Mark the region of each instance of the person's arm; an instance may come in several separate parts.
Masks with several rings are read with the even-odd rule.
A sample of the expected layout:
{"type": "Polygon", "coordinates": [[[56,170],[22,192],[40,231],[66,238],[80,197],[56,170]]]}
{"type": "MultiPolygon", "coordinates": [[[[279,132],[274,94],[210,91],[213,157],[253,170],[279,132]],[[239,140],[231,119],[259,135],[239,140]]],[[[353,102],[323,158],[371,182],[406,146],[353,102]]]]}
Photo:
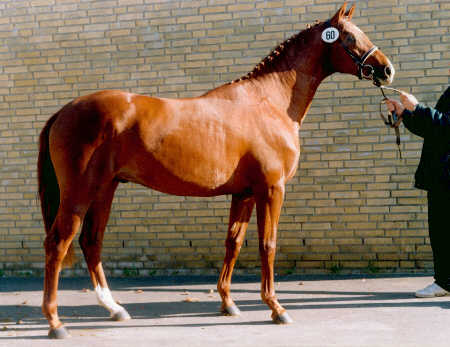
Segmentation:
{"type": "Polygon", "coordinates": [[[403,123],[408,130],[414,134],[423,138],[425,137],[426,133],[425,128],[423,122],[424,120],[414,116],[414,113],[410,111],[405,109],[401,114],[401,116],[403,123]]]}
{"type": "Polygon", "coordinates": [[[420,104],[414,96],[403,92],[400,96],[401,103],[395,100],[387,99],[386,103],[390,112],[395,111],[401,117],[406,128],[413,133],[421,137],[425,137],[428,134],[437,133],[435,135],[450,136],[450,121],[449,114],[440,112],[433,108],[420,104]]]}
{"type": "Polygon", "coordinates": [[[416,106],[419,104],[417,100],[413,95],[402,93],[401,96],[401,102],[393,99],[389,99],[385,100],[387,107],[390,112],[395,112],[402,121],[407,129],[416,135],[421,137],[425,137],[425,130],[422,123],[424,119],[419,119],[413,116],[416,106]]]}
{"type": "Polygon", "coordinates": [[[450,114],[440,112],[434,108],[418,103],[413,112],[405,111],[403,117],[403,122],[408,129],[414,133],[418,133],[419,136],[431,135],[442,136],[450,139],[450,114]]]}

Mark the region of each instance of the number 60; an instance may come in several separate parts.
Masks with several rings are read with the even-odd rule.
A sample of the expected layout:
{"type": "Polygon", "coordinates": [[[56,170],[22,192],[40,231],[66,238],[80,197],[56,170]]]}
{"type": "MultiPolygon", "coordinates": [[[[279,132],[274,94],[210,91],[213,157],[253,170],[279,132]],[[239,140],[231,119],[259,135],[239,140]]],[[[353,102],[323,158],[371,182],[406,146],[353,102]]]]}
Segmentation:
{"type": "Polygon", "coordinates": [[[330,31],[326,32],[326,39],[329,40],[334,40],[335,36],[335,32],[333,31],[330,31]]]}

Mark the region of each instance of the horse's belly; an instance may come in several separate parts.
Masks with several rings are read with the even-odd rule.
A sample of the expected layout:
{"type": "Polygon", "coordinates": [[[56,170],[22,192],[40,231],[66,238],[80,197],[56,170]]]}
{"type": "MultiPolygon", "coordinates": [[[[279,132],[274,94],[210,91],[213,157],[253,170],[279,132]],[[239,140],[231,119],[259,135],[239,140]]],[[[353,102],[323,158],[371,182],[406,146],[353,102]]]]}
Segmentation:
{"type": "MultiPolygon", "coordinates": [[[[153,157],[146,157],[145,163],[141,163],[136,171],[129,174],[128,179],[144,185],[148,187],[168,194],[194,196],[210,196],[231,193],[241,190],[242,180],[236,184],[236,179],[235,174],[221,167],[215,167],[207,163],[200,163],[197,165],[189,165],[193,163],[187,159],[186,162],[176,164],[167,160],[160,161],[153,157]]],[[[181,157],[179,161],[184,161],[181,157]]]]}
{"type": "Polygon", "coordinates": [[[164,135],[146,143],[141,150],[131,154],[127,164],[122,170],[127,178],[159,191],[170,194],[181,195],[206,196],[231,193],[244,189],[247,184],[245,180],[244,169],[239,150],[231,144],[226,145],[220,138],[206,138],[201,136],[183,137],[164,135]]]}

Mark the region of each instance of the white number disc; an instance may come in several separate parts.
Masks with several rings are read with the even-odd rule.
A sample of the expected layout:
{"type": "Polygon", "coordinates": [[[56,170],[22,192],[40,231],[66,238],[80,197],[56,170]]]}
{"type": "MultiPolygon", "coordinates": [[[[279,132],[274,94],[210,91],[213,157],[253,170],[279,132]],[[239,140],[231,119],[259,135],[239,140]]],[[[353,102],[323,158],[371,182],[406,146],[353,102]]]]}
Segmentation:
{"type": "Polygon", "coordinates": [[[323,31],[321,37],[324,42],[328,43],[332,43],[336,41],[339,37],[339,32],[336,28],[332,27],[329,27],[323,31]]]}

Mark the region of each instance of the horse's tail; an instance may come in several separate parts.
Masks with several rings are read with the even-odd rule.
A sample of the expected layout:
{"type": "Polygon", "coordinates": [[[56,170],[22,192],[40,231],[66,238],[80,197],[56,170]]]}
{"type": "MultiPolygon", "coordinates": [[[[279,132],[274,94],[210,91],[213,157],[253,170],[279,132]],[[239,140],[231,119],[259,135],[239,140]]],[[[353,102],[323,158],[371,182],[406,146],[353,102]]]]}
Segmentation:
{"type": "MultiPolygon", "coordinates": [[[[38,175],[38,188],[41,205],[41,210],[44,222],[45,230],[48,235],[51,229],[57,214],[60,202],[60,192],[54,167],[50,157],[49,144],[49,135],[51,127],[57,118],[58,114],[57,112],[48,120],[40,134],[39,141],[39,151],[37,167],[38,175]]],[[[71,267],[75,261],[75,255],[72,244],[71,244],[63,263],[63,267],[71,267]]]]}

